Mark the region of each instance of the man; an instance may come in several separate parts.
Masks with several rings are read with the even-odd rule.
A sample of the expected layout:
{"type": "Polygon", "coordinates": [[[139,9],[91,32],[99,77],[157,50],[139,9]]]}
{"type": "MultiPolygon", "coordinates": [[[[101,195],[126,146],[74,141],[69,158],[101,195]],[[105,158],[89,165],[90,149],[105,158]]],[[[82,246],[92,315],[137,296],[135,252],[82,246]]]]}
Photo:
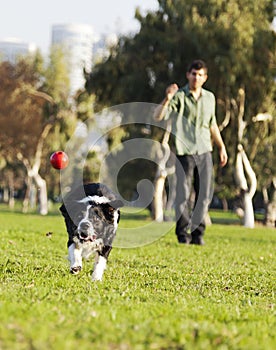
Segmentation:
{"type": "Polygon", "coordinates": [[[212,187],[213,183],[212,178],[213,172],[212,153],[212,141],[216,144],[219,150],[220,164],[223,168],[227,162],[227,152],[216,121],[215,110],[216,103],[214,94],[202,87],[208,78],[207,66],[203,60],[194,60],[188,68],[186,75],[188,81],[187,85],[179,89],[177,84],[171,84],[166,90],[166,96],[159,106],[156,108],[154,116],[156,120],[171,119],[176,155],[176,205],[175,209],[176,213],[176,233],[179,243],[204,245],[203,237],[205,229],[205,219],[212,196],[212,187]],[[189,209],[192,187],[195,191],[195,203],[191,213],[189,209]]]}

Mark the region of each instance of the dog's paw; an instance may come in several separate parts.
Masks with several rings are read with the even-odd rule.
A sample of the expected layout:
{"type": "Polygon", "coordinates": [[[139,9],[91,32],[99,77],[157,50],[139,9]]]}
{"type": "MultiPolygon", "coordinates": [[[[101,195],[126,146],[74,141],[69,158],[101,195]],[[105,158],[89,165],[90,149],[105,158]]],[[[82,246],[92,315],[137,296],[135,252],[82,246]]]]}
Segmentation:
{"type": "Polygon", "coordinates": [[[77,275],[81,270],[81,266],[77,266],[75,267],[71,267],[70,269],[70,273],[74,275],[77,275]]]}
{"type": "Polygon", "coordinates": [[[98,258],[95,263],[93,272],[91,278],[92,276],[92,281],[102,281],[103,275],[106,268],[106,264],[107,262],[106,258],[102,256],[98,256],[98,258]]]}
{"type": "Polygon", "coordinates": [[[101,283],[103,276],[95,273],[94,273],[93,273],[91,277],[92,282],[95,282],[100,281],[101,283]]]}

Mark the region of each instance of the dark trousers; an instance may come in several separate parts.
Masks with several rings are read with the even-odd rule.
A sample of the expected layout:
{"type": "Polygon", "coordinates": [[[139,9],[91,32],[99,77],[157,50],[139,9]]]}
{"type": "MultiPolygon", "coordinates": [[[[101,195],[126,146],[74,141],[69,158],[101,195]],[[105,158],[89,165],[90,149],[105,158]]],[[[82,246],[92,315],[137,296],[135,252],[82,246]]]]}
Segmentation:
{"type": "Polygon", "coordinates": [[[188,239],[191,232],[192,240],[196,240],[204,235],[205,227],[205,218],[213,193],[213,165],[211,152],[210,152],[199,155],[191,155],[177,156],[176,161],[176,177],[177,181],[176,188],[176,205],[175,209],[176,219],[176,234],[179,241],[184,241],[188,239]],[[192,209],[190,205],[193,191],[194,189],[195,197],[192,209]]]}

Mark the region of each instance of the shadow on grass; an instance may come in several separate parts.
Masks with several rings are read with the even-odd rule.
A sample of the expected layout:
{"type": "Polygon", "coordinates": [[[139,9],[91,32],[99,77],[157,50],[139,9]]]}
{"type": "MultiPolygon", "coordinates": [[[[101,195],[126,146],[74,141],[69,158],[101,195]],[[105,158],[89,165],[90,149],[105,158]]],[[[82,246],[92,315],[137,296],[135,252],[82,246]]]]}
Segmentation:
{"type": "MultiPolygon", "coordinates": [[[[22,204],[18,203],[15,204],[14,208],[10,208],[7,204],[3,203],[1,203],[0,206],[0,210],[2,213],[13,214],[32,215],[36,215],[41,216],[38,211],[38,208],[33,209],[31,208],[25,213],[23,213],[22,208],[22,204]]],[[[59,216],[60,214],[59,208],[61,204],[59,203],[54,203],[49,209],[47,216],[59,216]]]]}
{"type": "Polygon", "coordinates": [[[132,220],[147,221],[151,221],[151,214],[149,210],[144,208],[125,207],[124,207],[120,209],[121,213],[121,218],[125,220],[132,220]]]}
{"type": "MultiPolygon", "coordinates": [[[[230,225],[242,225],[241,221],[237,215],[233,211],[214,210],[210,210],[209,213],[211,220],[213,224],[230,225]]],[[[121,210],[121,219],[128,221],[152,221],[150,210],[146,208],[124,207],[121,210]]],[[[3,213],[13,213],[25,215],[22,211],[22,203],[16,201],[15,207],[11,209],[7,204],[0,203],[0,211],[3,213]]],[[[48,216],[59,216],[60,214],[59,208],[61,203],[53,203],[49,209],[48,216]]],[[[165,217],[164,222],[175,222],[174,210],[170,210],[165,212],[165,217]]],[[[35,209],[29,209],[26,214],[33,215],[40,215],[37,208],[35,209]]]]}
{"type": "Polygon", "coordinates": [[[232,211],[214,210],[210,210],[209,213],[211,220],[213,224],[230,225],[241,225],[241,221],[239,217],[234,213],[232,211]]]}

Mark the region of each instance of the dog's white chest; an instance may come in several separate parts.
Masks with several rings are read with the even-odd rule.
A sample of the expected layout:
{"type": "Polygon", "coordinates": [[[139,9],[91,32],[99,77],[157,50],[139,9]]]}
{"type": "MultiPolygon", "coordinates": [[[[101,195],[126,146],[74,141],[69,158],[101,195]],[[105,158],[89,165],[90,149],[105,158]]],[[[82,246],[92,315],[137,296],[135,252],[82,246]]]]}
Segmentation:
{"type": "Polygon", "coordinates": [[[84,259],[89,259],[89,258],[93,253],[94,255],[96,251],[100,250],[103,246],[103,241],[101,238],[94,241],[93,242],[89,241],[82,243],[82,252],[81,254],[84,259]]]}

